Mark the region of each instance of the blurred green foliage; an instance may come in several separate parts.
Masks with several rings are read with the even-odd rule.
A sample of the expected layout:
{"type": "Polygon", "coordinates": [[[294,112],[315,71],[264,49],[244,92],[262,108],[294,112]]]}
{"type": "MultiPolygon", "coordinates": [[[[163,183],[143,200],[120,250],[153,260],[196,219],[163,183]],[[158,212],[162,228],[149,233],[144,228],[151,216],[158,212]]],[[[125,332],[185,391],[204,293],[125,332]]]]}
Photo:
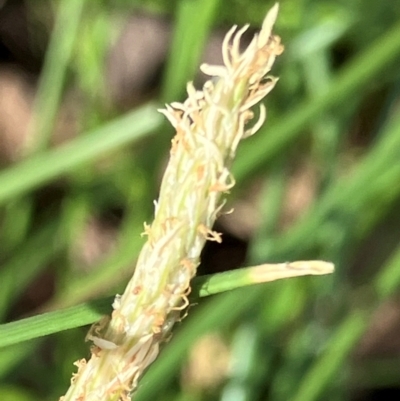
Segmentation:
{"type": "MultiPolygon", "coordinates": [[[[285,0],[280,3],[280,13],[275,32],[281,36],[287,50],[279,59],[272,73],[281,79],[267,100],[268,119],[262,130],[242,144],[234,169],[237,185],[230,200],[244,198],[254,184],[261,188],[257,201],[260,223],[248,242],[248,263],[318,258],[334,261],[337,272],[331,277],[301,278],[236,290],[208,299],[189,311],[189,316],[143,379],[135,400],[172,400],[275,401],[350,400],[356,390],[399,385],[400,371],[392,368],[396,356],[355,358],[353,353],[373,319],[378,319],[382,304],[392,303],[400,285],[400,213],[400,119],[398,115],[400,86],[400,3],[395,1],[351,0],[285,0]],[[199,338],[210,332],[217,332],[230,350],[230,367],[225,378],[212,388],[192,385],[182,380],[190,350],[199,338]],[[286,212],[284,206],[296,172],[306,168],[311,176],[303,191],[312,193],[312,199],[294,220],[282,227],[286,212]]],[[[47,29],[49,41],[37,87],[34,108],[35,117],[23,157],[0,171],[1,226],[0,311],[2,322],[46,309],[59,309],[120,291],[133,271],[134,262],[141,245],[142,223],[151,219],[153,203],[172,132],[156,112],[156,103],[183,99],[186,81],[194,79],[204,48],[215,27],[226,29],[232,24],[250,23],[256,29],[272,2],[257,0],[139,0],[97,1],[83,0],[27,1],[28,22],[33,27],[42,24],[47,29]],[[146,12],[171,22],[174,31],[158,88],[125,107],[113,103],[105,80],[107,56],[130,16],[146,12]],[[88,267],[76,255],[91,220],[111,215],[115,242],[103,258],[88,267]],[[75,120],[79,134],[62,146],[51,145],[65,99],[70,92],[79,93],[79,113],[75,120]],[[46,301],[30,307],[22,303],[28,288],[47,293],[46,301]],[[40,10],[46,9],[54,22],[50,26],[40,10]],[[51,290],[44,291],[45,277],[51,277],[51,290]]],[[[51,336],[0,348],[0,399],[10,401],[55,400],[66,391],[73,368],[72,362],[88,354],[84,341],[85,329],[72,329],[51,336]]],[[[72,316],[66,312],[60,319],[59,331],[74,325],[72,316]]]]}

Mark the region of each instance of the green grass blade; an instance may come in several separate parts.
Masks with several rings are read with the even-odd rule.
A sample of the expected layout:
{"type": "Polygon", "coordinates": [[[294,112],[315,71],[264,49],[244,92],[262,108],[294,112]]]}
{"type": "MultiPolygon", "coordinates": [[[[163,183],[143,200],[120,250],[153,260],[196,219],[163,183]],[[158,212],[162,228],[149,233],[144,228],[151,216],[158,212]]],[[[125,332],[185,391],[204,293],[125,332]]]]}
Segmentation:
{"type": "Polygon", "coordinates": [[[0,175],[0,204],[15,197],[23,194],[51,180],[60,175],[91,162],[104,155],[143,137],[160,126],[162,118],[156,111],[153,103],[142,107],[103,126],[79,137],[60,147],[34,156],[3,171],[0,175]]]}
{"type": "Polygon", "coordinates": [[[24,341],[40,337],[58,332],[92,323],[98,320],[104,315],[110,313],[113,297],[103,299],[56,311],[42,314],[23,319],[18,321],[4,324],[0,326],[0,347],[6,347],[24,341]]]}
{"type": "MultiPolygon", "coordinates": [[[[106,298],[95,301],[92,301],[76,306],[27,318],[14,322],[4,324],[0,326],[0,346],[6,346],[19,342],[91,323],[97,320],[104,314],[112,312],[110,306],[112,302],[112,298],[106,298]]],[[[222,273],[198,277],[193,280],[192,297],[192,301],[198,298],[212,295],[250,285],[264,281],[268,281],[268,273],[270,269],[267,265],[261,273],[259,266],[239,269],[222,273]]],[[[272,275],[276,275],[273,270],[272,275]]]]}

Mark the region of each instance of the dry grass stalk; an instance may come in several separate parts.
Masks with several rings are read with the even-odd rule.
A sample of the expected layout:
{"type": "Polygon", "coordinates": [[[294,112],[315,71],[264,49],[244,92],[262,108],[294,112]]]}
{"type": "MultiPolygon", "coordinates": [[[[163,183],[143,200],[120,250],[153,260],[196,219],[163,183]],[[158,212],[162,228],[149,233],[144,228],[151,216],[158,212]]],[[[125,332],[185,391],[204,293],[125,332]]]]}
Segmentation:
{"type": "Polygon", "coordinates": [[[187,88],[188,98],[184,103],[173,103],[162,111],[176,129],[176,135],[172,142],[170,159],[162,182],[159,200],[156,204],[154,222],[145,228],[147,240],[140,254],[134,275],[122,296],[117,296],[113,305],[112,318],[93,326],[87,337],[93,341],[91,360],[77,360],[78,371],[71,380],[71,386],[62,401],[129,400],[143,371],[157,356],[160,344],[170,332],[172,326],[188,303],[187,297],[190,291],[190,280],[195,275],[201,251],[206,240],[221,242],[220,234],[212,231],[213,224],[223,205],[220,197],[235,184],[229,168],[240,140],[256,132],[265,120],[265,108],[261,104],[259,119],[250,129],[247,124],[253,117],[252,107],[263,99],[274,87],[277,79],[267,76],[276,58],[283,50],[279,37],[272,35],[271,31],[279,10],[276,4],[266,16],[260,33],[256,35],[243,53],[239,51],[240,40],[248,25],[237,31],[236,25],[226,35],[223,45],[224,66],[203,65],[200,69],[207,74],[218,78],[217,82],[207,81],[202,91],[196,91],[190,83],[187,88]]]}

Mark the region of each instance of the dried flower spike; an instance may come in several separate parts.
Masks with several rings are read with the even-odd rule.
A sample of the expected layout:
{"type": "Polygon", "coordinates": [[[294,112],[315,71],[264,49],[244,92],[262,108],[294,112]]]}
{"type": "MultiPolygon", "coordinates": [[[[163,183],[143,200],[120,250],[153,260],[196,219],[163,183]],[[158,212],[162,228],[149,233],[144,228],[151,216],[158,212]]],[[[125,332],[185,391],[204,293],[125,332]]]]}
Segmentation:
{"type": "Polygon", "coordinates": [[[212,230],[214,222],[222,208],[221,195],[229,190],[235,183],[229,168],[241,139],[256,132],[265,120],[265,108],[261,104],[259,120],[252,126],[247,125],[253,118],[252,107],[266,96],[275,85],[276,78],[267,76],[276,58],[283,50],[279,37],[272,35],[271,30],[277,16],[279,6],[275,5],[266,16],[260,33],[255,36],[245,51],[240,53],[240,40],[247,27],[237,30],[236,26],[229,31],[223,43],[223,54],[224,66],[202,65],[201,70],[207,74],[218,78],[216,82],[208,81],[202,91],[196,91],[190,83],[187,88],[188,98],[184,103],[173,103],[161,111],[176,129],[176,135],[173,140],[170,158],[161,186],[159,200],[155,205],[155,220],[150,226],[145,225],[146,242],[140,254],[134,275],[122,296],[117,296],[114,302],[112,317],[93,326],[87,337],[93,342],[91,359],[87,362],[83,359],[77,362],[78,371],[71,380],[71,386],[65,396],[60,398],[66,401],[106,401],[129,400],[143,371],[157,356],[160,342],[168,335],[174,323],[188,303],[187,298],[190,291],[190,280],[195,275],[201,251],[206,240],[221,242],[221,235],[212,230]]]}

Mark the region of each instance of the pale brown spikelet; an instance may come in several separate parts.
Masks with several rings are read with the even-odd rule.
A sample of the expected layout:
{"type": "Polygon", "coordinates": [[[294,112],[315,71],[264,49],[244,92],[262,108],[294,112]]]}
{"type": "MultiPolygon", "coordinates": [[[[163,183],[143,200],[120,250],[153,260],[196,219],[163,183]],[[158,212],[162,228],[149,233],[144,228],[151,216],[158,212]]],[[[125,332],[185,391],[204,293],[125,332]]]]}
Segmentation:
{"type": "Polygon", "coordinates": [[[252,107],[266,96],[275,85],[276,78],[267,76],[275,59],[283,50],[279,37],[272,35],[271,31],[279,9],[276,4],[265,18],[261,32],[255,36],[245,51],[241,53],[239,49],[241,37],[247,27],[238,30],[234,26],[227,34],[223,44],[223,66],[201,65],[202,72],[218,78],[216,82],[208,81],[201,91],[196,91],[191,83],[187,85],[188,99],[183,103],[173,103],[161,111],[176,129],[176,135],[172,142],[171,155],[161,186],[159,201],[155,203],[155,219],[150,226],[145,225],[146,242],[139,256],[135,272],[123,295],[115,298],[111,319],[104,320],[92,328],[87,337],[93,343],[91,359],[87,363],[80,360],[78,373],[74,377],[70,388],[64,397],[64,401],[80,400],[91,401],[129,400],[144,369],[157,357],[160,343],[168,336],[175,321],[180,318],[181,312],[188,304],[187,297],[190,291],[190,280],[195,275],[201,251],[206,240],[221,242],[221,235],[211,230],[223,204],[220,197],[236,183],[229,169],[237,147],[241,139],[254,133],[265,120],[265,109],[261,104],[259,120],[251,127],[247,125],[253,118],[252,107]]]}

